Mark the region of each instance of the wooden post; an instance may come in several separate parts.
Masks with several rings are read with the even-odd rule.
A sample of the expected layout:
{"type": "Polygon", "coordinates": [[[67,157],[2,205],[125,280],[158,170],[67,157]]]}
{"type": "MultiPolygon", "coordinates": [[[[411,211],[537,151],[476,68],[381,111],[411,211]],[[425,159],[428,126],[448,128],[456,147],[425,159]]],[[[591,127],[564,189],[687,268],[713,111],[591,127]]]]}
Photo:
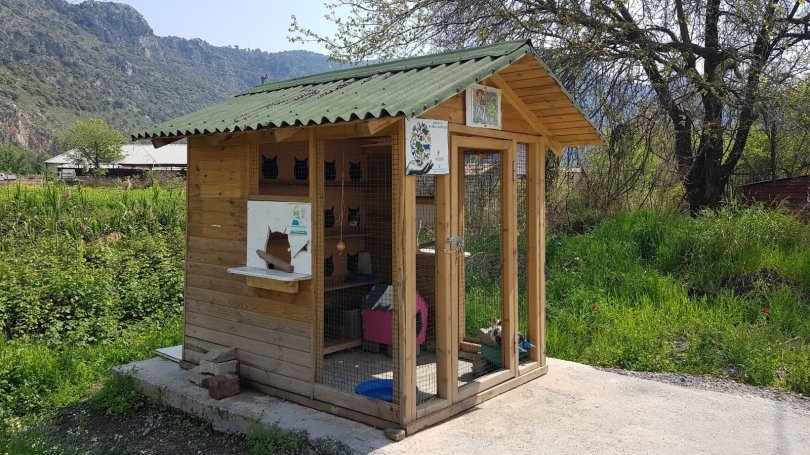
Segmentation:
{"type": "Polygon", "coordinates": [[[322,383],[323,377],[323,354],[324,332],[323,322],[324,308],[324,278],[323,274],[324,240],[324,231],[318,227],[323,226],[324,185],[324,145],[316,140],[315,128],[310,128],[309,133],[308,151],[309,161],[309,197],[312,212],[311,217],[314,236],[312,238],[311,252],[312,260],[312,295],[311,300],[313,307],[312,312],[314,320],[310,324],[313,331],[311,338],[313,343],[311,351],[313,358],[313,384],[322,383]]]}
{"type": "Polygon", "coordinates": [[[516,142],[512,141],[510,146],[501,153],[501,208],[502,276],[502,321],[504,334],[503,339],[503,357],[504,367],[512,372],[513,377],[517,375],[518,358],[517,353],[517,322],[518,318],[517,305],[517,278],[518,273],[517,252],[517,203],[516,180],[516,142]],[[505,340],[510,340],[509,344],[505,340]]]}
{"type": "Polygon", "coordinates": [[[535,349],[529,350],[529,358],[533,361],[540,361],[542,356],[541,345],[544,335],[544,322],[541,317],[543,300],[542,293],[544,288],[543,277],[543,263],[544,197],[543,193],[545,148],[541,142],[527,143],[527,237],[528,287],[527,291],[528,309],[528,339],[535,345],[535,349]]]}
{"type": "Polygon", "coordinates": [[[540,162],[539,165],[539,179],[540,181],[538,198],[539,210],[538,209],[540,231],[538,240],[539,246],[539,254],[540,258],[538,267],[540,288],[539,299],[539,320],[538,341],[537,348],[540,366],[546,366],[546,290],[545,271],[546,239],[545,235],[546,229],[546,213],[545,194],[546,188],[545,173],[547,144],[544,137],[540,142],[538,153],[540,162]]]}
{"type": "Polygon", "coordinates": [[[404,425],[416,419],[416,242],[416,181],[414,177],[404,176],[405,159],[404,122],[402,120],[397,132],[392,138],[392,185],[393,252],[392,282],[394,286],[394,334],[393,357],[398,366],[394,370],[395,403],[399,405],[401,424],[404,425]]]}
{"type": "Polygon", "coordinates": [[[451,225],[455,211],[453,207],[454,194],[451,193],[456,186],[458,167],[458,150],[453,148],[451,136],[450,141],[449,155],[450,174],[435,176],[435,201],[436,243],[435,247],[436,261],[436,316],[437,396],[452,402],[452,398],[457,385],[457,358],[454,354],[458,347],[457,336],[454,329],[453,307],[457,301],[458,284],[456,269],[458,263],[455,255],[443,251],[448,245],[446,241],[450,236],[458,234],[451,225]]]}

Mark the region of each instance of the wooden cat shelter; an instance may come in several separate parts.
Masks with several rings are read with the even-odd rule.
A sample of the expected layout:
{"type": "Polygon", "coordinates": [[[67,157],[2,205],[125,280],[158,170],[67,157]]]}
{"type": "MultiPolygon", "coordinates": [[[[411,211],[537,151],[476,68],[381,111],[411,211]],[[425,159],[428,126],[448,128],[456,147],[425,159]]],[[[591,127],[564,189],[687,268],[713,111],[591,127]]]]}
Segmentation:
{"type": "Polygon", "coordinates": [[[183,367],[193,367],[210,348],[237,347],[243,384],[279,397],[376,426],[418,431],[545,373],[544,174],[546,149],[560,154],[564,147],[601,144],[601,137],[537,57],[530,42],[519,41],[402,60],[261,85],[242,95],[152,128],[132,138],[149,139],[157,146],[188,138],[188,208],[183,367]],[[279,260],[272,268],[257,250],[279,260]],[[492,319],[500,319],[499,336],[492,329],[492,319]]]}

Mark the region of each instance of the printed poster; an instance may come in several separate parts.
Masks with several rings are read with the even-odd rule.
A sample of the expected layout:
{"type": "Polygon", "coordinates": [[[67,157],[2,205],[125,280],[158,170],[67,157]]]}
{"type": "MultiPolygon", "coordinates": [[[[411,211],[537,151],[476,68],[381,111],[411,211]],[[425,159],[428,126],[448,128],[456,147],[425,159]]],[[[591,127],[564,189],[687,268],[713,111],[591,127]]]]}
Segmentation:
{"type": "Polygon", "coordinates": [[[447,121],[428,119],[407,119],[405,124],[407,144],[406,149],[406,175],[440,175],[449,173],[449,130],[447,121]]]}

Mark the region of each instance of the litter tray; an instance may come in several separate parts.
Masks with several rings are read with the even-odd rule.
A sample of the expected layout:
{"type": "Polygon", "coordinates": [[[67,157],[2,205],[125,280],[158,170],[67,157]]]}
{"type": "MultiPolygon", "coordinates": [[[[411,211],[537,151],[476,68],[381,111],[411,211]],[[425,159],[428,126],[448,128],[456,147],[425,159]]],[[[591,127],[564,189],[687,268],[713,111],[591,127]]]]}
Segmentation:
{"type": "Polygon", "coordinates": [[[384,401],[393,402],[393,379],[375,379],[363,382],[356,386],[355,393],[370,398],[384,401]]]}

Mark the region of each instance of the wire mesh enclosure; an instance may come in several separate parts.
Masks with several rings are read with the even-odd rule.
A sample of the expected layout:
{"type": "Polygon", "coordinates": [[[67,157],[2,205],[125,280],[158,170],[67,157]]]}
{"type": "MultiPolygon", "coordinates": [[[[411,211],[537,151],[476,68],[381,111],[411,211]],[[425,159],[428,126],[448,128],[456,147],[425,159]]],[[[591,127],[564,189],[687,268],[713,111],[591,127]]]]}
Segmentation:
{"type": "Polygon", "coordinates": [[[463,298],[460,303],[459,314],[459,332],[461,336],[459,351],[459,385],[465,384],[477,378],[503,368],[504,360],[501,345],[503,306],[502,291],[503,280],[501,227],[502,223],[502,156],[500,152],[488,150],[463,150],[464,175],[460,182],[459,194],[463,199],[463,216],[460,221],[464,247],[463,268],[460,272],[460,280],[463,285],[463,298]]]}
{"type": "Polygon", "coordinates": [[[417,405],[437,396],[437,384],[438,380],[436,348],[437,334],[436,317],[437,311],[436,286],[437,254],[445,254],[437,247],[436,228],[436,177],[431,175],[416,176],[416,226],[417,230],[416,273],[417,301],[422,300],[427,310],[423,322],[421,313],[417,310],[417,348],[416,367],[417,405]],[[424,337],[419,339],[421,325],[425,323],[424,337]]]}
{"type": "Polygon", "coordinates": [[[392,140],[387,138],[333,140],[322,143],[322,161],[316,164],[322,166],[323,202],[324,210],[321,243],[323,254],[323,330],[322,365],[319,383],[343,392],[394,402],[394,373],[397,363],[392,358],[397,342],[394,320],[394,289],[392,279],[392,140]]]}
{"type": "Polygon", "coordinates": [[[527,217],[529,212],[528,187],[527,144],[518,144],[515,168],[516,181],[517,207],[518,257],[518,325],[519,353],[518,358],[520,365],[529,361],[528,351],[537,345],[536,334],[529,334],[528,320],[529,316],[528,287],[529,283],[528,266],[528,238],[527,217]]]}

